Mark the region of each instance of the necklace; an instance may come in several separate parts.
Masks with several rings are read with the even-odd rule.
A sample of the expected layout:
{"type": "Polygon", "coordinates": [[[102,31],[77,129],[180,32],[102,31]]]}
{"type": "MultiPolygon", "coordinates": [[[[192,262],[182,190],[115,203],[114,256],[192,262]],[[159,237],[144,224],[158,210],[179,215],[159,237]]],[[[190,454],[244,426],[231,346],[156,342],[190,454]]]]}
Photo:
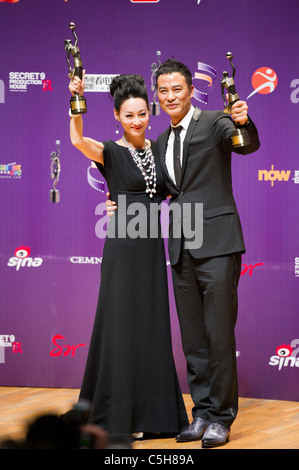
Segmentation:
{"type": "Polygon", "coordinates": [[[137,151],[139,150],[133,148],[127,141],[124,136],[122,138],[127,147],[135,163],[141,172],[145,181],[146,187],[145,191],[151,199],[156,191],[156,182],[157,181],[156,174],[156,168],[153,154],[150,146],[146,144],[144,149],[141,151],[137,151]]]}

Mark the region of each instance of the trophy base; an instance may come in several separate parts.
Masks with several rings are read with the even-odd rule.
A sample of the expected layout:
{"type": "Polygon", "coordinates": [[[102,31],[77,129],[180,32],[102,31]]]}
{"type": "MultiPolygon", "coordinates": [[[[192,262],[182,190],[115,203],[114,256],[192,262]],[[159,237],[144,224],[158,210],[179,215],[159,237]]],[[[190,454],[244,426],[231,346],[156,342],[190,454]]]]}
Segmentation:
{"type": "Polygon", "coordinates": [[[85,97],[80,95],[76,95],[71,97],[70,104],[71,113],[75,115],[87,113],[87,106],[85,97]]]}
{"type": "Polygon", "coordinates": [[[50,191],[50,196],[49,194],[50,202],[52,203],[56,203],[60,202],[60,195],[59,190],[55,190],[53,189],[51,190],[50,191]]]}
{"type": "Polygon", "coordinates": [[[246,146],[250,144],[250,141],[248,133],[246,129],[242,128],[236,128],[232,133],[231,140],[232,138],[233,147],[236,148],[242,147],[246,146]]]}

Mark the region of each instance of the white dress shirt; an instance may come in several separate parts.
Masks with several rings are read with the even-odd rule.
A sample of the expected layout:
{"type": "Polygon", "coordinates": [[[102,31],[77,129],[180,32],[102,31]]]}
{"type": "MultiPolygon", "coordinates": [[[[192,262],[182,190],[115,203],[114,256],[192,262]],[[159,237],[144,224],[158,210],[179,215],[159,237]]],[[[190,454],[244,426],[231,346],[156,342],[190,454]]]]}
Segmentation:
{"type": "MultiPolygon", "coordinates": [[[[171,130],[168,141],[167,146],[165,160],[169,176],[175,182],[174,166],[173,159],[173,150],[174,136],[174,132],[175,131],[171,130]]],[[[182,129],[180,135],[181,144],[180,161],[182,166],[183,150],[183,144],[186,134],[189,125],[193,115],[195,109],[192,104],[189,111],[181,121],[181,122],[171,128],[175,127],[182,126],[182,129]]]]}

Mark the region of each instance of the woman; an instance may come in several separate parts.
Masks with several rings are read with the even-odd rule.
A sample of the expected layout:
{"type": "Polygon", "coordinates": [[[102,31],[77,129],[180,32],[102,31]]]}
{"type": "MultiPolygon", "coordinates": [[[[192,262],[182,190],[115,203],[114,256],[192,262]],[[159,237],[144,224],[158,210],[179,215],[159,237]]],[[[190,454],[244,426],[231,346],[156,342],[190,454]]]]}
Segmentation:
{"type": "MultiPolygon", "coordinates": [[[[145,139],[145,132],[149,122],[149,103],[145,84],[141,75],[121,75],[112,80],[110,92],[114,99],[114,114],[124,130],[123,137],[117,141],[99,142],[83,136],[82,116],[71,118],[70,129],[71,141],[83,154],[94,161],[106,180],[112,199],[118,202],[118,213],[114,218],[115,228],[105,241],[101,271],[101,282],[97,309],[86,367],[80,394],[80,398],[88,399],[91,403],[90,421],[98,424],[111,433],[131,434],[138,433],[160,433],[175,434],[189,424],[176,373],[172,353],[169,312],[166,264],[163,239],[158,225],[158,235],[151,236],[152,224],[158,221],[158,206],[163,197],[164,182],[154,143],[145,139]],[[133,217],[128,214],[132,208],[136,208],[136,202],[143,215],[136,225],[136,214],[131,211],[133,217]],[[136,238],[136,231],[143,236],[136,238]]],[[[71,93],[83,94],[84,84],[75,76],[69,86],[71,93]]]]}

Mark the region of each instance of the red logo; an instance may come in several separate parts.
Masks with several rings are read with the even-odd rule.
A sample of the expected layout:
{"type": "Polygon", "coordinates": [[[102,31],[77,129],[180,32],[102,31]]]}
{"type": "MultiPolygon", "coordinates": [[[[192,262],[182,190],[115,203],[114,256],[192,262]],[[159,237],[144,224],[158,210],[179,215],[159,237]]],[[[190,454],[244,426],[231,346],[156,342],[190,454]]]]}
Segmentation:
{"type": "Polygon", "coordinates": [[[43,90],[44,91],[53,91],[52,86],[52,81],[48,79],[44,79],[46,80],[42,80],[43,90]]]}
{"type": "Polygon", "coordinates": [[[20,0],[0,0],[0,2],[15,3],[16,3],[20,0]]]}
{"type": "Polygon", "coordinates": [[[22,259],[27,258],[30,254],[31,248],[27,246],[21,245],[23,246],[18,247],[15,251],[15,256],[18,258],[22,259]]]}
{"type": "Polygon", "coordinates": [[[132,3],[157,3],[161,0],[131,0],[132,3]]]}
{"type": "Polygon", "coordinates": [[[17,341],[15,342],[13,342],[12,345],[12,352],[15,353],[23,353],[22,349],[21,348],[21,343],[17,341]]]}
{"type": "Polygon", "coordinates": [[[277,85],[278,80],[277,75],[274,70],[268,67],[262,67],[257,69],[252,76],[252,85],[254,90],[247,98],[247,99],[256,93],[267,94],[272,93],[275,89],[277,85]]]}
{"type": "Polygon", "coordinates": [[[287,346],[285,342],[284,344],[279,346],[276,350],[276,354],[281,357],[287,357],[291,355],[292,353],[293,348],[292,348],[289,343],[287,346]]]}
{"type": "Polygon", "coordinates": [[[57,347],[50,351],[50,355],[53,357],[56,357],[61,355],[66,356],[70,354],[73,358],[75,355],[75,353],[78,348],[86,346],[86,345],[87,344],[83,343],[76,345],[67,345],[69,344],[60,345],[56,342],[59,340],[65,340],[65,338],[61,335],[55,335],[52,339],[53,344],[57,347]]]}
{"type": "Polygon", "coordinates": [[[257,263],[253,265],[252,264],[246,265],[247,264],[242,264],[242,268],[243,267],[241,271],[241,276],[246,274],[248,271],[249,276],[252,276],[253,268],[254,270],[257,266],[261,266],[265,264],[263,263],[257,263]]]}

